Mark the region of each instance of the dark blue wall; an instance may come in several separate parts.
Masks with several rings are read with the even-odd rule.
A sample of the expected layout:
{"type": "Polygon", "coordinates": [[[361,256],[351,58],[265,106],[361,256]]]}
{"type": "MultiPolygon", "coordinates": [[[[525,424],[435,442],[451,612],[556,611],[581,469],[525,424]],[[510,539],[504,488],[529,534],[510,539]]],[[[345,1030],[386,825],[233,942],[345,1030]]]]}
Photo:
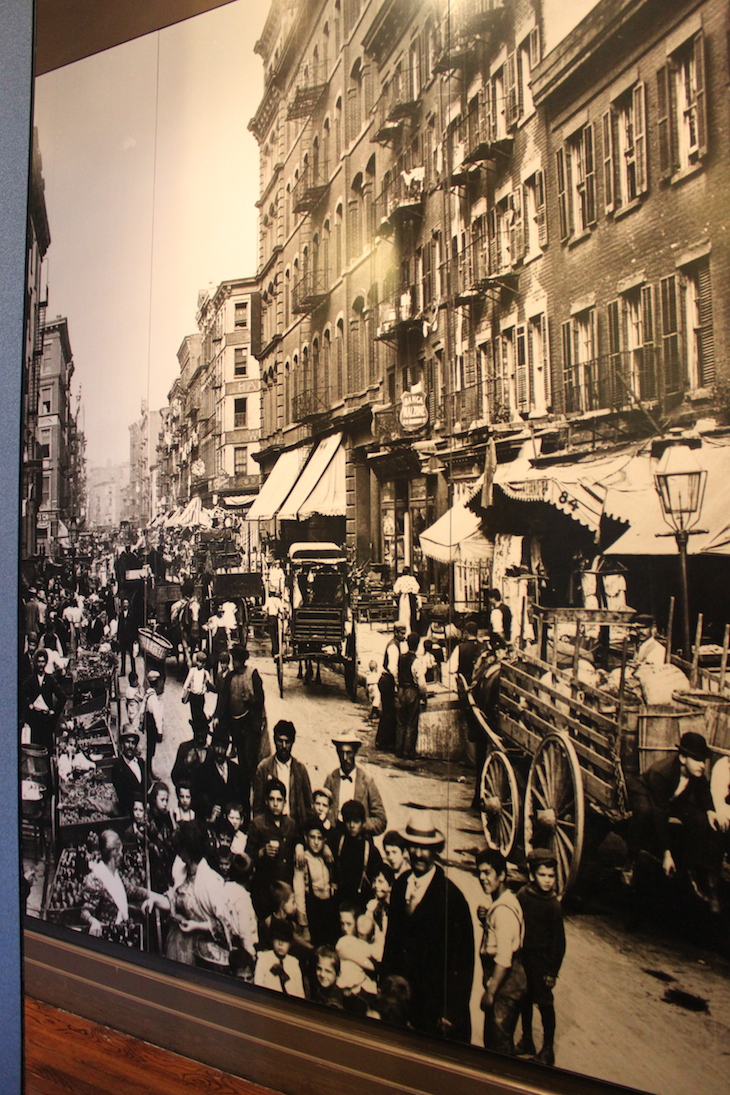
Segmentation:
{"type": "Polygon", "coordinates": [[[21,926],[19,904],[18,811],[17,642],[18,499],[20,402],[25,266],[26,202],[29,153],[33,0],[0,0],[0,515],[0,737],[0,949],[0,1089],[10,1094],[21,1091],[21,926]]]}

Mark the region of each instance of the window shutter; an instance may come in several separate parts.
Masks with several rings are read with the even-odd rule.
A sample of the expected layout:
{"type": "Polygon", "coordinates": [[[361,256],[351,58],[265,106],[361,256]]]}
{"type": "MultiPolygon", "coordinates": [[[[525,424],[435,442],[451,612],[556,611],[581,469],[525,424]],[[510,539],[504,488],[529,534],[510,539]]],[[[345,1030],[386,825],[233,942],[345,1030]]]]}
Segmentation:
{"type": "Polygon", "coordinates": [[[583,131],[583,138],[585,173],[586,215],[586,225],[594,224],[597,218],[596,213],[595,166],[594,149],[594,124],[588,124],[583,131]]]}
{"type": "Polygon", "coordinates": [[[540,32],[537,26],[530,32],[529,39],[529,51],[530,67],[531,73],[538,64],[540,60],[540,32]]]}
{"type": "Polygon", "coordinates": [[[497,226],[497,211],[493,206],[489,211],[489,271],[493,276],[499,272],[499,256],[497,226]]]}
{"type": "Polygon", "coordinates": [[[698,155],[701,159],[707,152],[707,127],[706,104],[705,75],[705,47],[703,33],[699,32],[694,39],[695,95],[695,100],[697,111],[698,155]]]}
{"type": "Polygon", "coordinates": [[[562,323],[563,381],[563,388],[564,410],[569,411],[574,409],[574,398],[573,387],[574,383],[573,368],[573,325],[571,320],[562,323]]]}
{"type": "Polygon", "coordinates": [[[545,182],[545,177],[542,169],[535,172],[535,186],[534,190],[535,200],[535,216],[538,232],[538,243],[541,248],[545,247],[548,241],[547,220],[545,182]]]}
{"type": "Polygon", "coordinates": [[[569,235],[568,208],[566,184],[565,155],[565,149],[559,148],[556,154],[557,178],[558,201],[560,224],[560,236],[561,240],[565,240],[569,235]]]}
{"type": "Polygon", "coordinates": [[[543,312],[540,317],[541,344],[542,352],[543,380],[545,394],[545,398],[548,409],[551,409],[552,393],[552,377],[550,363],[549,332],[547,315],[543,312]]]}
{"type": "Polygon", "coordinates": [[[644,83],[638,83],[633,90],[633,117],[636,175],[636,188],[638,194],[645,193],[648,187],[646,132],[645,87],[644,83]]]}
{"type": "Polygon", "coordinates": [[[614,208],[614,163],[613,148],[612,113],[610,110],[604,113],[602,120],[603,150],[603,163],[604,167],[603,174],[605,213],[611,213],[614,208]]]}
{"type": "Polygon", "coordinates": [[[517,327],[515,352],[516,362],[516,398],[518,407],[522,409],[527,408],[530,393],[528,384],[527,361],[525,327],[517,327]]]}
{"type": "Polygon", "coordinates": [[[621,360],[620,307],[618,299],[608,303],[608,323],[609,365],[608,374],[600,377],[600,385],[601,405],[605,407],[612,406],[619,406],[624,402],[623,395],[624,390],[618,375],[621,371],[621,360]]]}
{"type": "Polygon", "coordinates": [[[642,399],[655,399],[657,394],[656,373],[655,365],[653,293],[651,286],[643,286],[641,292],[643,344],[642,353],[642,363],[640,379],[640,394],[642,399]]]}
{"type": "Polygon", "coordinates": [[[679,349],[679,320],[677,300],[677,283],[676,274],[661,280],[662,341],[663,345],[663,375],[665,392],[669,394],[679,392],[681,388],[681,365],[679,349]]]}
{"type": "Polygon", "coordinates": [[[506,107],[505,108],[505,119],[507,130],[515,125],[518,115],[517,77],[516,54],[514,51],[508,55],[504,70],[506,107]]]}
{"type": "Polygon", "coordinates": [[[432,265],[432,249],[433,245],[432,241],[428,241],[424,246],[422,255],[423,267],[423,301],[425,309],[430,308],[433,301],[433,296],[432,275],[431,271],[432,265]]]}
{"type": "Polygon", "coordinates": [[[672,128],[670,120],[669,84],[671,76],[668,63],[657,70],[657,126],[659,149],[659,165],[662,178],[669,178],[673,170],[673,163],[672,142],[671,138],[672,128]]]}
{"type": "Polygon", "coordinates": [[[522,209],[522,189],[519,187],[512,191],[511,199],[512,219],[509,231],[509,242],[511,265],[515,265],[524,258],[524,231],[522,209]]]}
{"type": "Polygon", "coordinates": [[[705,387],[715,381],[715,361],[713,331],[713,322],[711,284],[709,260],[703,260],[697,267],[698,304],[700,328],[699,346],[701,359],[699,365],[700,383],[705,387]]]}
{"type": "Polygon", "coordinates": [[[484,106],[485,114],[485,138],[488,143],[492,143],[496,137],[496,121],[497,113],[495,103],[495,86],[494,81],[489,81],[484,88],[485,94],[484,106]]]}

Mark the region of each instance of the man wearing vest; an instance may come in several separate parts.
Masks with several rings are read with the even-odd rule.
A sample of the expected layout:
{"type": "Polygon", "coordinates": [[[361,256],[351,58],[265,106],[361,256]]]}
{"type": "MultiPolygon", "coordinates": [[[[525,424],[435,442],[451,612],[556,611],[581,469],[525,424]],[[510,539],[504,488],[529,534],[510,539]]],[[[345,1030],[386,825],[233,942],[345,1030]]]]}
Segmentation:
{"type": "Polygon", "coordinates": [[[396,746],[397,728],[397,715],[396,696],[398,661],[401,654],[407,652],[405,624],[396,623],[394,627],[394,635],[386,647],[384,655],[383,670],[378,684],[381,700],[381,711],[375,744],[378,749],[387,752],[393,752],[396,746]]]}
{"type": "Polygon", "coordinates": [[[418,635],[412,631],[407,640],[407,652],[401,654],[398,661],[397,676],[398,683],[397,704],[398,719],[395,752],[397,757],[409,760],[415,760],[421,702],[425,704],[427,697],[427,690],[424,672],[416,653],[420,640],[418,635]]]}
{"type": "Polygon", "coordinates": [[[252,670],[247,666],[248,650],[237,643],[231,650],[233,668],[220,687],[216,715],[220,726],[229,734],[236,751],[239,763],[249,784],[253,781],[261,755],[264,696],[262,682],[257,670],[252,670]]]}

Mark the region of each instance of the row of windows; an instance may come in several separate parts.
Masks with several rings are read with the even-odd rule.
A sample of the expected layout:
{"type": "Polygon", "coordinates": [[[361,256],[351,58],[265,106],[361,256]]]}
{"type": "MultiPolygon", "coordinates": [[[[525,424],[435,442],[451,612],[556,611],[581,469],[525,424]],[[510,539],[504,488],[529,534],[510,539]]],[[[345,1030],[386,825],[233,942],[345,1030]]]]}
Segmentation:
{"type": "MultiPolygon", "coordinates": [[[[597,222],[599,214],[599,184],[603,190],[604,212],[615,213],[637,202],[649,189],[647,90],[644,82],[637,82],[619,95],[601,117],[600,124],[589,122],[571,134],[556,154],[558,202],[561,239],[565,240],[588,231],[597,222]]],[[[667,179],[678,173],[687,172],[700,162],[707,150],[704,38],[699,32],[672,54],[656,74],[656,122],[660,177],[667,179]]]]}

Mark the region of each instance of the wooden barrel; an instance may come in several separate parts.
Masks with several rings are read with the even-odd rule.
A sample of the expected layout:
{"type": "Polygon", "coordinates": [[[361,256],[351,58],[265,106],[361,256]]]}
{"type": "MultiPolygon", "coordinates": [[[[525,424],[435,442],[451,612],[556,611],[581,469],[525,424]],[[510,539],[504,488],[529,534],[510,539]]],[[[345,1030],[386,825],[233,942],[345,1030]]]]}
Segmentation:
{"type": "Polygon", "coordinates": [[[48,785],[50,774],[50,766],[48,750],[41,746],[30,744],[22,744],[21,749],[21,778],[32,780],[48,785]]]}

